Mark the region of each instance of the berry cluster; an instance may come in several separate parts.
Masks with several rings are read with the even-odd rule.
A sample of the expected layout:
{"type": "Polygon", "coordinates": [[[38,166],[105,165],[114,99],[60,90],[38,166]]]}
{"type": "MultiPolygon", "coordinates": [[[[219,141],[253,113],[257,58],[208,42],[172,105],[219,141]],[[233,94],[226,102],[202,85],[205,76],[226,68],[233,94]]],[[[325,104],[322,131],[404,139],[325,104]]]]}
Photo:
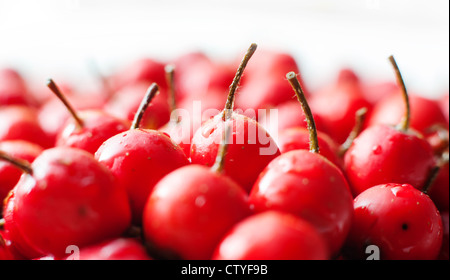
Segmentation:
{"type": "Polygon", "coordinates": [[[0,198],[3,202],[0,214],[0,259],[64,260],[68,259],[103,260],[141,260],[164,259],[200,260],[299,260],[366,259],[368,248],[382,259],[448,259],[449,166],[448,162],[449,108],[447,91],[439,101],[408,93],[394,56],[389,57],[397,81],[367,86],[352,69],[342,69],[334,83],[317,91],[310,90],[301,78],[299,66],[292,55],[270,50],[258,50],[253,43],[240,61],[219,62],[200,52],[187,53],[170,61],[145,58],[100,79],[102,86],[98,92],[80,93],[69,83],[57,83],[49,78],[45,92],[34,91],[16,70],[4,68],[0,72],[0,198]]]}

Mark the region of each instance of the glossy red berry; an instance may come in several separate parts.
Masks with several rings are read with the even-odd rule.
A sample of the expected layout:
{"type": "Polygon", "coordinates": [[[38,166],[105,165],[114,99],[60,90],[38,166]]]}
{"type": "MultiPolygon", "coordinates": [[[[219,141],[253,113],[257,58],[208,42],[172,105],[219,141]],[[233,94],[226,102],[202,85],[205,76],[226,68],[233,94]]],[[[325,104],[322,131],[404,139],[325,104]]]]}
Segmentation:
{"type": "Polygon", "coordinates": [[[383,125],[376,125],[366,129],[356,138],[344,157],[344,165],[345,173],[351,186],[352,192],[355,196],[371,186],[389,182],[410,184],[419,189],[423,188],[426,181],[433,167],[436,163],[432,149],[427,141],[413,132],[404,133],[394,127],[383,125]]]}
{"type": "MultiPolygon", "coordinates": [[[[441,125],[448,128],[448,121],[444,115],[438,102],[434,100],[415,94],[410,94],[409,98],[411,114],[410,119],[410,127],[415,130],[416,130],[422,134],[427,135],[430,128],[435,125],[441,125]]],[[[368,120],[368,125],[383,124],[394,125],[400,122],[405,114],[405,106],[402,106],[403,102],[402,95],[397,93],[398,94],[392,94],[380,101],[374,106],[373,111],[368,120]]]]}
{"type": "Polygon", "coordinates": [[[38,111],[34,108],[28,106],[18,105],[11,105],[9,106],[0,107],[0,141],[11,140],[22,140],[34,143],[44,148],[49,148],[53,146],[53,141],[49,135],[44,130],[38,120],[38,111]]]}
{"type": "Polygon", "coordinates": [[[314,226],[294,215],[276,211],[268,211],[263,213],[253,215],[243,220],[234,226],[224,237],[216,249],[212,259],[216,260],[325,260],[329,258],[329,251],[327,243],[314,226]]]}
{"type": "MultiPolygon", "coordinates": [[[[278,106],[264,110],[264,115],[260,114],[258,116],[258,122],[265,127],[265,129],[275,138],[276,142],[278,133],[288,128],[305,127],[307,126],[306,119],[305,115],[301,109],[297,100],[291,100],[278,105],[278,106]]],[[[327,133],[324,122],[319,115],[313,113],[314,121],[315,119],[316,129],[322,133],[327,133]]]]}
{"type": "Polygon", "coordinates": [[[229,120],[223,121],[221,114],[206,122],[201,126],[194,135],[191,146],[191,159],[192,163],[207,166],[213,166],[219,148],[219,144],[226,126],[231,125],[233,129],[232,143],[228,149],[226,160],[224,167],[224,174],[230,177],[249,192],[260,173],[272,159],[276,158],[280,153],[278,146],[263,127],[259,125],[256,121],[240,114],[233,113],[229,120]]]}
{"type": "Polygon", "coordinates": [[[165,87],[165,74],[164,70],[165,64],[161,61],[151,58],[145,57],[143,58],[137,59],[128,64],[124,65],[120,68],[108,78],[108,81],[114,91],[119,91],[126,87],[131,86],[142,83],[145,83],[147,88],[151,83],[156,83],[162,87],[165,87]]]}
{"type": "Polygon", "coordinates": [[[26,81],[22,75],[16,69],[10,68],[4,68],[0,70],[0,106],[18,105],[27,106],[34,106],[36,102],[33,97],[29,92],[26,81]]]}
{"type": "Polygon", "coordinates": [[[223,173],[225,160],[227,153],[232,126],[228,126],[224,134],[214,166],[210,168],[194,164],[182,167],[168,174],[157,183],[145,206],[143,221],[143,235],[148,246],[158,255],[164,258],[189,259],[210,259],[217,245],[224,234],[235,224],[251,214],[247,193],[235,182],[223,173]]]}
{"type": "MultiPolygon", "coordinates": [[[[149,86],[149,83],[145,83],[143,82],[130,85],[123,88],[121,90],[114,93],[109,101],[105,104],[104,109],[106,112],[118,118],[127,120],[132,122],[138,110],[145,93],[149,86]]],[[[146,111],[141,122],[141,127],[148,129],[156,129],[162,126],[168,122],[170,118],[170,110],[165,91],[165,89],[160,88],[160,92],[164,94],[159,94],[152,100],[151,109],[146,111]]]]}
{"type": "Polygon", "coordinates": [[[62,102],[70,113],[72,117],[67,120],[65,124],[61,127],[59,132],[56,137],[56,146],[62,146],[76,148],[84,150],[94,154],[102,143],[109,138],[123,131],[127,130],[130,124],[127,120],[121,119],[108,114],[99,109],[84,110],[76,112],[54,82],[51,79],[47,81],[47,85],[62,102]]]}
{"type": "Polygon", "coordinates": [[[313,224],[325,238],[332,254],[336,254],[343,244],[350,228],[353,213],[352,206],[352,199],[346,179],[338,167],[320,155],[304,150],[295,150],[283,154],[271,162],[263,172],[255,184],[250,194],[249,200],[255,211],[260,212],[268,210],[276,210],[288,212],[298,216],[313,224]]]}
{"type": "MultiPolygon", "coordinates": [[[[142,214],[146,201],[154,186],[163,176],[180,167],[189,164],[189,161],[181,148],[177,145],[165,134],[156,130],[146,129],[139,129],[140,117],[133,124],[131,128],[108,139],[99,147],[95,154],[95,158],[112,172],[122,188],[126,189],[128,198],[131,206],[133,217],[133,223],[137,224],[141,224],[142,220],[142,214]]],[[[139,110],[137,116],[143,116],[146,108],[158,89],[157,85],[153,84],[149,89],[146,96],[142,101],[147,104],[139,110]]]]}
{"type": "Polygon", "coordinates": [[[408,184],[397,184],[389,183],[371,187],[360,194],[354,199],[354,219],[345,248],[350,258],[364,258],[366,247],[373,244],[378,247],[381,259],[388,260],[429,260],[436,259],[441,248],[443,233],[441,217],[435,205],[427,195],[408,184]]]}
{"type": "Polygon", "coordinates": [[[115,135],[127,130],[130,126],[130,122],[127,120],[119,119],[100,110],[87,110],[78,112],[78,114],[83,123],[81,127],[76,121],[71,118],[68,120],[57,136],[55,146],[63,146],[76,148],[84,150],[94,154],[103,142],[115,135]]]}
{"type": "Polygon", "coordinates": [[[311,135],[310,150],[294,150],[284,153],[271,161],[261,174],[251,190],[249,201],[256,212],[271,210],[284,211],[299,216],[312,224],[325,237],[332,257],[338,253],[345,240],[350,228],[353,213],[352,204],[352,198],[347,181],[340,169],[330,161],[318,153],[321,147],[317,145],[317,138],[315,132],[313,119],[295,74],[291,71],[287,76],[297,94],[308,117],[308,127],[311,135]]]}
{"type": "Polygon", "coordinates": [[[166,258],[197,259],[210,259],[215,248],[224,234],[235,224],[251,214],[247,199],[247,195],[241,187],[229,178],[206,167],[194,164],[176,169],[158,182],[150,196],[145,207],[143,219],[143,228],[146,241],[152,247],[161,255],[166,258]]]}
{"type": "MultiPolygon", "coordinates": [[[[46,100],[39,108],[38,113],[38,120],[43,130],[51,137],[54,146],[57,136],[63,128],[67,121],[71,118],[71,114],[67,108],[61,100],[45,86],[47,95],[48,93],[51,97],[46,100]]],[[[76,112],[93,109],[97,110],[102,107],[95,104],[91,104],[85,96],[72,92],[71,89],[64,85],[65,84],[58,83],[58,87],[64,94],[66,99],[70,99],[70,104],[76,112]]]]}
{"type": "MultiPolygon", "coordinates": [[[[310,136],[309,131],[305,128],[298,127],[296,128],[290,128],[279,132],[278,139],[277,143],[280,149],[281,153],[285,153],[294,150],[302,149],[305,150],[309,150],[310,146],[309,142],[310,140],[310,136]]],[[[339,145],[330,137],[326,134],[318,131],[318,144],[320,147],[320,154],[329,160],[334,164],[340,168],[342,168],[342,161],[338,154],[339,154],[339,145]]]]}
{"type": "Polygon", "coordinates": [[[319,116],[325,127],[326,132],[339,144],[342,144],[347,138],[355,124],[355,115],[358,110],[365,107],[370,113],[372,105],[364,96],[362,86],[360,82],[339,81],[334,84],[312,94],[310,100],[310,106],[315,115],[319,116]]]}
{"type": "Polygon", "coordinates": [[[80,248],[74,247],[73,251],[69,250],[70,255],[65,258],[65,260],[123,260],[127,261],[134,260],[151,260],[152,258],[148,255],[144,246],[141,242],[132,238],[118,237],[111,239],[107,239],[97,243],[80,248]]]}
{"type": "MultiPolygon", "coordinates": [[[[409,109],[405,109],[407,113],[400,124],[396,127],[384,124],[373,125],[368,127],[355,139],[345,155],[344,160],[344,171],[349,181],[354,196],[375,185],[386,183],[401,183],[410,184],[420,190],[424,187],[432,169],[436,164],[436,162],[432,148],[425,138],[409,127],[409,109]]],[[[406,107],[409,108],[408,95],[396,63],[392,55],[390,59],[397,73],[397,78],[403,89],[403,95],[406,107]]]]}
{"type": "Polygon", "coordinates": [[[249,191],[260,173],[269,162],[280,154],[280,152],[274,140],[261,125],[254,120],[239,113],[233,112],[234,104],[234,95],[241,76],[248,61],[256,49],[256,44],[252,44],[245,56],[238,70],[231,86],[226,105],[223,111],[204,123],[196,132],[192,139],[190,156],[192,163],[207,166],[212,166],[215,162],[219,145],[223,136],[225,127],[232,126],[232,142],[229,146],[223,172],[234,180],[246,190],[249,191]]]}
{"type": "Polygon", "coordinates": [[[101,164],[88,152],[78,149],[61,147],[46,150],[32,163],[30,171],[22,176],[14,190],[14,198],[12,207],[9,220],[5,216],[5,229],[9,228],[12,221],[12,229],[18,235],[10,235],[10,241],[14,244],[25,240],[26,244],[18,244],[18,247],[25,246],[28,250],[28,245],[32,246],[31,250],[43,255],[53,255],[57,257],[63,255],[67,246],[72,245],[83,246],[121,235],[130,226],[131,214],[125,190],[120,187],[109,170],[101,164]],[[18,240],[13,239],[18,236],[18,240]]]}

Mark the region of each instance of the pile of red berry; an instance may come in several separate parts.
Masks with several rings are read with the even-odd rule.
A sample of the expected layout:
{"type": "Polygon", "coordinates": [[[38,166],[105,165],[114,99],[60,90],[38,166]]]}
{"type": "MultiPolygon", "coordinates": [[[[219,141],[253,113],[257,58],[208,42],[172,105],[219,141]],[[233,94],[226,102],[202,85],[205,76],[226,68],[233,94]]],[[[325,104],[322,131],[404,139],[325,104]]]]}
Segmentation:
{"type": "Polygon", "coordinates": [[[448,91],[439,101],[408,92],[393,56],[389,57],[396,81],[370,86],[349,69],[342,69],[332,84],[316,92],[307,88],[295,58],[287,53],[258,49],[253,43],[240,61],[218,62],[201,52],[187,53],[168,62],[146,57],[102,79],[102,88],[97,93],[80,93],[69,83],[57,83],[49,78],[45,92],[35,92],[16,70],[3,68],[0,72],[0,198],[3,202],[0,214],[0,259],[61,260],[65,259],[130,260],[172,259],[193,260],[380,259],[448,259],[449,163],[449,114],[448,91]]]}

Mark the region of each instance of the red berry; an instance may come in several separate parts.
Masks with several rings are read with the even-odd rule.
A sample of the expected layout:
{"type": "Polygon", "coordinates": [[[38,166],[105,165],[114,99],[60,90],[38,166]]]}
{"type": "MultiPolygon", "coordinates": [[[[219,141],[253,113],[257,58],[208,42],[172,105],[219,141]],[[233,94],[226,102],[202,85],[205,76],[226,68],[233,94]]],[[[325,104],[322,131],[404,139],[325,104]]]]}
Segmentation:
{"type": "Polygon", "coordinates": [[[124,131],[128,130],[131,124],[128,120],[119,119],[100,110],[86,110],[78,112],[78,115],[83,122],[81,127],[73,118],[70,118],[62,128],[56,139],[56,146],[63,146],[76,148],[84,150],[94,154],[98,149],[102,143],[111,137],[124,131]]]}
{"type": "Polygon", "coordinates": [[[161,256],[168,258],[195,259],[210,259],[215,248],[224,234],[235,224],[250,214],[250,210],[247,200],[247,195],[241,187],[229,178],[206,167],[198,165],[189,165],[178,169],[167,175],[157,183],[146,204],[143,217],[143,224],[144,236],[149,246],[154,248],[161,256]]]}
{"type": "Polygon", "coordinates": [[[126,189],[132,210],[134,223],[140,224],[145,203],[154,186],[163,176],[180,167],[189,164],[189,162],[183,151],[164,134],[155,130],[133,129],[121,133],[108,139],[103,143],[95,154],[96,159],[110,170],[117,179],[120,186],[126,189]]]}
{"type": "Polygon", "coordinates": [[[255,211],[260,212],[268,210],[278,210],[294,214],[313,224],[325,238],[332,254],[337,254],[345,240],[350,227],[353,213],[352,204],[352,199],[346,179],[338,167],[320,155],[304,150],[295,150],[283,154],[272,161],[262,173],[252,190],[250,194],[249,200],[255,211]]]}
{"type": "Polygon", "coordinates": [[[365,107],[370,112],[372,107],[371,103],[364,97],[361,83],[342,82],[334,84],[311,95],[310,106],[315,115],[319,116],[325,128],[325,130],[338,144],[342,144],[347,138],[355,124],[355,115],[358,110],[365,107]]]}
{"type": "Polygon", "coordinates": [[[142,218],[142,214],[146,201],[154,186],[161,178],[170,172],[182,166],[189,164],[189,161],[182,149],[178,146],[165,134],[156,130],[146,129],[140,129],[139,126],[145,111],[159,88],[154,83],[148,90],[134,121],[132,127],[128,130],[113,136],[105,141],[95,153],[95,158],[112,172],[117,180],[120,186],[126,190],[132,211],[133,223],[137,224],[141,224],[142,218]]]}
{"type": "Polygon", "coordinates": [[[214,254],[213,259],[218,260],[324,260],[329,258],[329,251],[328,246],[325,240],[311,224],[293,215],[276,211],[268,211],[263,213],[253,215],[243,220],[234,226],[225,236],[216,249],[214,254]]]}
{"type": "Polygon", "coordinates": [[[272,159],[276,158],[280,153],[278,147],[273,139],[268,134],[265,129],[252,119],[239,114],[233,113],[229,120],[224,121],[221,114],[206,122],[196,132],[192,140],[190,156],[192,163],[207,166],[212,166],[215,162],[221,138],[222,139],[225,127],[229,125],[233,127],[233,132],[232,143],[228,149],[226,160],[224,167],[224,174],[230,177],[249,192],[260,173],[272,159]]]}
{"type": "Polygon", "coordinates": [[[142,243],[137,240],[131,238],[117,237],[118,238],[109,239],[90,245],[80,248],[75,248],[80,251],[74,251],[72,255],[68,256],[64,259],[69,260],[135,260],[151,260],[151,257],[147,253],[145,248],[142,243]]]}
{"type": "Polygon", "coordinates": [[[352,258],[363,258],[367,245],[376,245],[379,249],[381,259],[390,260],[436,259],[441,248],[443,232],[441,217],[436,207],[429,197],[409,184],[393,184],[389,183],[371,187],[360,194],[354,199],[354,220],[347,240],[346,249],[348,255],[352,258]]]}
{"type": "Polygon", "coordinates": [[[56,146],[63,146],[76,148],[84,150],[94,154],[95,152],[102,143],[109,138],[125,130],[129,127],[129,123],[126,120],[120,119],[106,113],[99,109],[84,110],[77,113],[54,82],[51,79],[47,81],[47,85],[55,94],[65,106],[68,111],[72,116],[60,130],[56,137],[56,146]]]}
{"type": "MultiPolygon", "coordinates": [[[[40,124],[43,129],[51,138],[54,145],[57,136],[63,128],[67,121],[71,116],[71,114],[63,103],[54,94],[50,93],[53,96],[47,100],[39,107],[38,116],[38,120],[40,124]]],[[[62,89],[66,97],[70,97],[70,102],[72,107],[77,111],[82,110],[97,109],[100,107],[93,106],[90,104],[86,103],[86,97],[74,94],[70,94],[67,88],[59,84],[58,87],[62,89]]],[[[48,92],[48,87],[46,87],[46,88],[48,92]]]]}
{"type": "Polygon", "coordinates": [[[208,166],[212,166],[215,162],[219,145],[224,134],[225,127],[232,126],[232,143],[229,147],[223,172],[234,180],[246,190],[249,191],[259,174],[268,163],[280,154],[280,152],[275,142],[265,129],[254,120],[233,111],[234,107],[234,100],[235,92],[248,61],[256,50],[256,44],[252,44],[248,50],[237,71],[236,76],[231,85],[226,105],[223,111],[204,123],[196,132],[192,139],[190,156],[192,163],[208,166]]]}
{"type": "MultiPolygon", "coordinates": [[[[409,98],[411,114],[410,119],[410,124],[411,128],[416,130],[425,135],[429,133],[429,129],[434,125],[441,125],[448,128],[448,122],[441,110],[441,108],[438,102],[434,100],[414,94],[410,94],[409,98]]],[[[371,114],[368,120],[368,125],[383,124],[394,125],[400,122],[405,113],[405,106],[402,106],[403,102],[402,96],[399,94],[392,94],[387,97],[375,105],[371,114]]]]}
{"type": "Polygon", "coordinates": [[[9,140],[22,140],[34,143],[44,148],[48,148],[53,146],[53,142],[43,129],[38,121],[38,114],[36,109],[26,106],[12,105],[10,106],[0,107],[0,141],[9,140]]]}
{"type": "Polygon", "coordinates": [[[126,87],[135,85],[141,83],[145,83],[147,88],[151,83],[156,83],[165,89],[165,74],[164,69],[165,65],[163,62],[150,58],[145,57],[145,58],[138,59],[131,62],[131,63],[124,66],[115,73],[108,79],[114,91],[118,91],[126,87]]]}
{"type": "MultiPolygon", "coordinates": [[[[291,88],[284,80],[286,73],[290,71],[297,73],[300,80],[302,79],[297,61],[293,56],[287,53],[268,49],[264,49],[254,55],[245,75],[242,79],[243,86],[240,93],[236,98],[236,107],[244,110],[251,109],[259,119],[258,110],[264,109],[264,110],[276,107],[287,102],[291,101],[293,97],[291,88]]],[[[310,92],[304,85],[304,90],[308,96],[310,92]]]]}
{"type": "MultiPolygon", "coordinates": [[[[310,136],[309,132],[306,128],[299,127],[282,130],[279,134],[277,143],[280,149],[281,153],[285,153],[294,150],[302,149],[305,150],[309,150],[310,146],[310,136]]],[[[339,145],[330,137],[326,134],[318,131],[318,144],[320,147],[319,153],[341,169],[342,167],[342,159],[338,156],[339,150],[339,145]]]]}
{"type": "Polygon", "coordinates": [[[349,181],[354,197],[371,186],[390,182],[395,183],[405,183],[410,184],[419,189],[423,188],[431,170],[436,163],[434,157],[433,151],[427,141],[411,131],[404,133],[393,127],[382,125],[376,125],[366,129],[354,140],[353,144],[346,153],[344,159],[344,171],[349,181]]]}
{"type": "MultiPolygon", "coordinates": [[[[132,121],[137,113],[140,104],[149,85],[148,83],[137,83],[123,88],[115,93],[107,103],[104,108],[107,113],[121,119],[132,121]]],[[[167,123],[170,119],[170,110],[166,95],[163,88],[159,90],[164,94],[159,94],[152,100],[151,109],[146,111],[143,117],[141,125],[142,128],[152,129],[156,129],[167,123]]]]}
{"type": "Polygon", "coordinates": [[[203,121],[209,119],[209,117],[217,114],[223,107],[223,102],[222,97],[223,89],[215,88],[209,89],[207,95],[197,96],[190,96],[186,97],[180,102],[178,102],[180,98],[177,89],[178,83],[175,81],[176,71],[172,64],[166,67],[170,95],[171,113],[171,120],[157,130],[167,133],[175,143],[180,146],[188,157],[190,156],[191,141],[195,132],[199,129],[203,121]]]}
{"type": "Polygon", "coordinates": [[[355,139],[345,155],[344,160],[344,171],[349,181],[354,196],[375,185],[387,183],[401,183],[410,184],[418,189],[422,189],[425,185],[432,169],[436,164],[432,148],[428,142],[418,133],[410,128],[410,110],[408,94],[398,67],[393,56],[388,57],[395,70],[398,82],[401,85],[404,102],[406,112],[401,122],[395,127],[384,124],[373,125],[368,127],[355,139]]]}
{"type": "MultiPolygon", "coordinates": [[[[307,124],[305,120],[306,118],[303,112],[299,106],[298,100],[290,100],[270,109],[264,110],[265,115],[263,117],[260,113],[258,116],[258,121],[275,139],[279,132],[289,128],[304,127],[306,128],[307,124]],[[275,115],[279,122],[273,123],[275,115]],[[277,110],[275,112],[270,110],[277,110]]],[[[327,133],[324,122],[319,115],[313,113],[313,115],[317,130],[323,133],[327,133]]]]}
{"type": "MultiPolygon", "coordinates": [[[[67,246],[72,245],[82,246],[94,243],[107,238],[119,236],[129,227],[131,218],[129,206],[125,190],[117,184],[114,177],[107,168],[95,160],[92,155],[79,149],[58,147],[44,151],[31,165],[32,173],[23,175],[16,186],[11,219],[14,228],[24,240],[42,255],[62,256],[67,246]]],[[[5,219],[5,228],[9,227],[9,219],[5,219]]],[[[11,239],[12,244],[17,240],[11,239]]]]}
{"type": "Polygon", "coordinates": [[[4,68],[0,70],[0,106],[18,105],[25,106],[35,106],[35,101],[28,91],[27,84],[24,78],[16,69],[10,68],[4,68]]]}
{"type": "Polygon", "coordinates": [[[310,150],[294,150],[284,153],[276,158],[265,168],[252,188],[249,199],[256,212],[271,210],[284,211],[299,216],[312,224],[325,238],[332,256],[336,255],[344,242],[350,228],[353,211],[352,206],[352,198],[347,181],[340,169],[324,157],[319,154],[320,148],[312,114],[300,84],[294,72],[290,72],[286,76],[297,96],[307,117],[308,127],[310,134],[310,150]]]}

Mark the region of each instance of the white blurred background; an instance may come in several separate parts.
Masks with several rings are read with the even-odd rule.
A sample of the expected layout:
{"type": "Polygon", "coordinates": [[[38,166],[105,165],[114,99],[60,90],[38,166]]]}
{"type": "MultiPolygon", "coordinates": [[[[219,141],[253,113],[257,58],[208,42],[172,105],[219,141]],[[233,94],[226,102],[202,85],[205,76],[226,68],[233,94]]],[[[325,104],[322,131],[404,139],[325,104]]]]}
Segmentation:
{"type": "Polygon", "coordinates": [[[17,68],[32,81],[42,83],[49,77],[66,79],[76,82],[81,86],[93,78],[86,64],[90,60],[94,60],[103,72],[107,73],[136,58],[147,56],[165,60],[193,50],[203,50],[216,59],[230,59],[243,54],[251,42],[256,42],[260,48],[274,48],[289,52],[297,58],[304,78],[311,88],[319,87],[333,78],[340,67],[351,67],[367,81],[394,80],[392,69],[386,58],[391,54],[395,56],[409,88],[426,96],[438,96],[448,89],[449,81],[449,0],[443,0],[275,0],[188,0],[121,1],[113,0],[0,0],[0,67],[7,66],[17,68]]]}

